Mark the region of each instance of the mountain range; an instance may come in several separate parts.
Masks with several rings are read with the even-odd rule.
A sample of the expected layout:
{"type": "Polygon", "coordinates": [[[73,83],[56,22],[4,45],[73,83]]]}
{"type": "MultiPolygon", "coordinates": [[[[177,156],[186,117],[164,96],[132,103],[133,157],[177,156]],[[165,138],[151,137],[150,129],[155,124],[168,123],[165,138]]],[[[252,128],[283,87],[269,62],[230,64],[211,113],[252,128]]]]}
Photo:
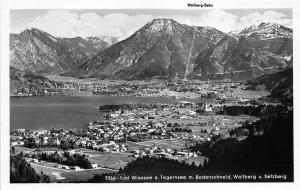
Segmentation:
{"type": "Polygon", "coordinates": [[[276,24],[262,23],[257,26],[252,26],[243,30],[239,33],[233,36],[227,35],[223,38],[215,45],[212,46],[199,54],[196,60],[196,66],[194,69],[194,74],[202,77],[215,79],[228,78],[239,80],[243,80],[251,78],[254,78],[266,73],[275,72],[287,67],[291,67],[293,60],[293,46],[292,29],[276,24]]]}
{"type": "Polygon", "coordinates": [[[35,28],[30,28],[32,29],[27,29],[19,34],[10,34],[10,66],[20,70],[33,72],[40,73],[46,73],[53,72],[58,73],[65,72],[71,69],[78,67],[82,63],[86,61],[96,55],[101,51],[105,49],[111,45],[111,43],[115,43],[117,39],[107,40],[107,41],[102,37],[80,38],[82,37],[70,38],[58,38],[51,35],[45,32],[35,28]]]}
{"type": "Polygon", "coordinates": [[[248,88],[250,90],[256,90],[265,89],[271,92],[270,96],[268,97],[274,98],[278,98],[282,101],[291,102],[293,102],[293,70],[294,69],[290,68],[285,69],[285,70],[269,74],[266,74],[251,80],[247,81],[246,84],[249,85],[248,88]]]}
{"type": "Polygon", "coordinates": [[[191,26],[179,23],[171,19],[154,19],[138,30],[127,39],[117,42],[118,39],[101,37],[75,38],[56,38],[37,29],[27,30],[19,34],[11,34],[11,61],[10,65],[21,70],[29,70],[37,73],[50,72],[62,72],[66,75],[78,77],[92,77],[116,79],[146,79],[155,77],[166,78],[178,77],[184,79],[194,78],[201,79],[222,79],[227,78],[237,80],[243,80],[257,77],[267,73],[275,72],[292,66],[293,60],[293,30],[278,24],[270,23],[263,23],[243,29],[240,33],[226,33],[211,27],[191,26]]]}
{"type": "Polygon", "coordinates": [[[60,83],[52,81],[47,78],[40,75],[37,75],[29,71],[22,71],[17,69],[13,67],[10,67],[10,94],[13,95],[17,95],[18,93],[27,94],[34,93],[35,95],[44,93],[45,88],[55,88],[61,85],[60,83]]]}

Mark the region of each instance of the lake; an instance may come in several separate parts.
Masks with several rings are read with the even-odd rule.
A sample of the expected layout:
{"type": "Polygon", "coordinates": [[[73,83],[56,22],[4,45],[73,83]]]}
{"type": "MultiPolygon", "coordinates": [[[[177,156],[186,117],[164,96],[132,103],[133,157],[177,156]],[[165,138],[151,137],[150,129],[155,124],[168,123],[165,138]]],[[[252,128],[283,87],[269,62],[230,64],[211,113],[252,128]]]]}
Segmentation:
{"type": "Polygon", "coordinates": [[[110,104],[141,103],[171,103],[176,102],[176,98],[158,97],[128,97],[106,96],[84,96],[80,97],[66,96],[37,96],[33,97],[10,97],[10,130],[21,128],[28,129],[42,129],[61,128],[65,129],[80,128],[81,124],[100,119],[101,115],[97,107],[101,105],[110,104]]]}

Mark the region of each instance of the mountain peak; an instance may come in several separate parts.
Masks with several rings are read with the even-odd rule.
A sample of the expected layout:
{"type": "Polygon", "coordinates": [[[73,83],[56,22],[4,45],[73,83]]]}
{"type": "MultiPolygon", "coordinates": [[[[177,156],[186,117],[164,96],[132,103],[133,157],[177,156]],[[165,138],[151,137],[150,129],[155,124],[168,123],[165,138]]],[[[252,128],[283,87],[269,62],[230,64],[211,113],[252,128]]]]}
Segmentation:
{"type": "Polygon", "coordinates": [[[93,43],[84,39],[80,37],[70,38],[57,38],[39,29],[35,28],[29,28],[18,34],[10,35],[10,47],[12,51],[10,53],[10,61],[11,65],[21,70],[30,70],[36,72],[44,73],[49,72],[59,72],[66,71],[89,59],[108,46],[106,43],[93,43]]]}
{"type": "Polygon", "coordinates": [[[252,37],[261,39],[264,38],[273,38],[280,37],[291,38],[292,36],[293,30],[289,28],[276,23],[264,22],[261,23],[257,25],[252,25],[242,30],[239,34],[244,35],[245,35],[248,37],[252,37]]]}
{"type": "Polygon", "coordinates": [[[161,23],[168,24],[175,23],[176,21],[172,19],[162,18],[155,18],[157,19],[153,19],[153,20],[149,22],[153,24],[157,23],[161,23]]]}
{"type": "Polygon", "coordinates": [[[258,28],[265,29],[270,29],[275,31],[280,29],[282,26],[283,28],[283,26],[276,23],[267,22],[263,22],[259,24],[258,27],[258,28]]]}
{"type": "Polygon", "coordinates": [[[109,46],[114,44],[118,42],[120,37],[112,36],[102,35],[100,36],[94,36],[86,37],[85,39],[88,41],[95,43],[103,42],[109,45],[109,46]]]}
{"type": "Polygon", "coordinates": [[[262,27],[274,25],[279,25],[279,24],[268,22],[261,22],[258,26],[258,27],[262,27]]]}
{"type": "Polygon", "coordinates": [[[163,31],[164,31],[168,34],[173,34],[173,30],[176,28],[179,28],[180,24],[174,20],[172,19],[160,18],[156,18],[158,19],[154,19],[145,25],[144,28],[148,30],[149,32],[154,33],[159,33],[163,31]]]}
{"type": "Polygon", "coordinates": [[[37,28],[34,27],[31,27],[27,29],[33,31],[37,31],[41,32],[41,30],[37,28]]]}
{"type": "Polygon", "coordinates": [[[38,34],[42,33],[46,33],[45,32],[39,29],[33,27],[29,27],[31,28],[25,29],[22,33],[21,31],[21,35],[23,33],[40,33],[38,34]]]}
{"type": "Polygon", "coordinates": [[[37,38],[47,40],[49,41],[49,40],[53,42],[57,42],[58,40],[58,38],[56,38],[50,34],[39,29],[35,28],[32,27],[32,28],[25,29],[24,31],[19,34],[21,36],[25,38],[39,37],[37,38]]]}
{"type": "Polygon", "coordinates": [[[25,29],[22,33],[21,31],[20,35],[25,37],[28,36],[26,37],[35,36],[41,36],[49,38],[53,41],[57,41],[57,39],[50,34],[39,29],[32,27],[27,29],[25,29]]]}

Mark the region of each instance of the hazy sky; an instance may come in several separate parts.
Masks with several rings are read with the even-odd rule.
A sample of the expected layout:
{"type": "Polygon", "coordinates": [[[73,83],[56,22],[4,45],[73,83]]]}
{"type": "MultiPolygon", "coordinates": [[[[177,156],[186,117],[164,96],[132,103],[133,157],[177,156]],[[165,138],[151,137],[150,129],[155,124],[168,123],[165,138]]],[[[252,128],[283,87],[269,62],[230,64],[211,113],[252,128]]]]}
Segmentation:
{"type": "Polygon", "coordinates": [[[196,26],[211,26],[225,32],[236,30],[240,30],[245,27],[263,22],[273,22],[287,26],[292,28],[292,9],[230,9],[220,10],[208,9],[204,10],[194,9],[171,10],[155,9],[134,9],[130,10],[126,9],[117,9],[111,10],[107,9],[99,10],[47,10],[36,9],[32,10],[11,10],[10,15],[10,33],[19,33],[27,28],[34,27],[49,33],[57,37],[71,37],[82,36],[80,37],[107,35],[124,38],[128,37],[145,24],[155,18],[171,18],[180,23],[196,26]]]}

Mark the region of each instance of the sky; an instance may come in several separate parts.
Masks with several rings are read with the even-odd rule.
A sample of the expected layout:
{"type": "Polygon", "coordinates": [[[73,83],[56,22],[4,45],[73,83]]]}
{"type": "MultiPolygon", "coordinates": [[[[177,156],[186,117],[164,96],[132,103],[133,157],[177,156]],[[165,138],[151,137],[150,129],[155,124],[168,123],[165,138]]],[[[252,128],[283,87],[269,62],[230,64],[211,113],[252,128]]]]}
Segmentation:
{"type": "Polygon", "coordinates": [[[292,9],[210,9],[204,10],[194,9],[182,9],[177,10],[171,9],[102,9],[94,10],[90,9],[80,10],[66,10],[58,9],[54,10],[40,9],[28,9],[24,10],[10,10],[10,33],[19,33],[26,29],[33,27],[40,29],[56,37],[75,37],[104,36],[115,36],[124,39],[130,36],[137,30],[153,19],[158,18],[171,18],[182,24],[194,26],[209,26],[214,27],[224,32],[239,31],[251,25],[257,25],[262,22],[274,22],[292,28],[292,9]]]}

